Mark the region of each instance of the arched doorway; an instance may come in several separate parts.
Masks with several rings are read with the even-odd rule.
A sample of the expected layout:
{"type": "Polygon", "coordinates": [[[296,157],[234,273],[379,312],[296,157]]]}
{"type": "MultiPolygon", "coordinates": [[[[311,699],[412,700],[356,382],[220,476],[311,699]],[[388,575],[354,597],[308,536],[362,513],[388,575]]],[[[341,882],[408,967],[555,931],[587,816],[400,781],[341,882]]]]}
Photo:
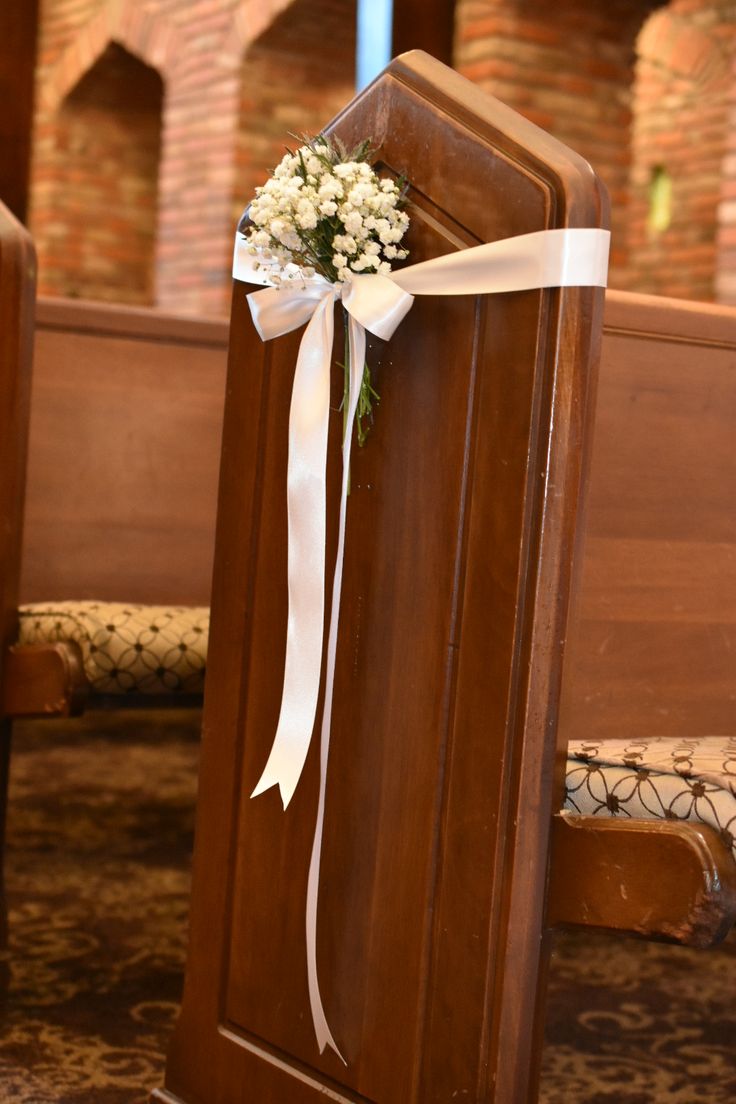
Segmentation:
{"type": "Polygon", "coordinates": [[[262,184],[283,154],[285,144],[294,145],[294,134],[316,133],[353,97],[355,87],[356,25],[356,0],[295,0],[246,51],[242,68],[240,118],[235,153],[235,180],[232,212],[236,222],[258,185],[262,184]]]}
{"type": "Polygon", "coordinates": [[[717,253],[718,209],[722,191],[722,172],[727,137],[730,85],[728,51],[734,47],[733,25],[736,5],[715,2],[696,13],[677,10],[684,6],[676,2],[650,16],[637,39],[637,58],[632,101],[632,140],[627,285],[637,291],[704,300],[714,299],[718,260],[717,253]]]}
{"type": "Polygon", "coordinates": [[[34,177],[32,227],[39,253],[39,293],[148,305],[154,303],[154,268],[163,84],[158,72],[112,41],[61,102],[50,134],[39,136],[34,177]]]}

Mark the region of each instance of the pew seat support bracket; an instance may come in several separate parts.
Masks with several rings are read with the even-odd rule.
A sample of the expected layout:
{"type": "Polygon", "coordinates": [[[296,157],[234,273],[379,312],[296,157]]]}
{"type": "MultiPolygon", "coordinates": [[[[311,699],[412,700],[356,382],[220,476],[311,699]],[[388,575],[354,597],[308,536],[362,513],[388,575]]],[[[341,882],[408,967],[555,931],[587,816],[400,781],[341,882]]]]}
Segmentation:
{"type": "Polygon", "coordinates": [[[89,687],[84,673],[81,650],[73,641],[32,645],[13,645],[6,651],[4,666],[4,684],[2,698],[2,712],[5,717],[15,718],[35,716],[69,717],[81,714],[87,702],[89,687]]]}
{"type": "Polygon", "coordinates": [[[559,813],[553,823],[548,915],[548,927],[597,929],[703,948],[711,946],[722,940],[736,921],[736,866],[730,849],[712,827],[674,820],[624,820],[559,813]]]}

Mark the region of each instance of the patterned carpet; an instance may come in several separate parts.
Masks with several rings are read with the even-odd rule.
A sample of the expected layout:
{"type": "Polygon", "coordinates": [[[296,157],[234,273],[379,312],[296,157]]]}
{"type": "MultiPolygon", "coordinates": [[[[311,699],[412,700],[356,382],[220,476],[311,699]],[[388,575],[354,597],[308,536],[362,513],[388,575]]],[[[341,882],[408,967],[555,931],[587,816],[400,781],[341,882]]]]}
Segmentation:
{"type": "Polygon", "coordinates": [[[11,981],[0,1031],[0,1101],[22,1104],[144,1104],[152,1087],[161,1084],[165,1049],[174,1021],[182,982],[198,748],[199,713],[161,711],[144,715],[131,713],[90,714],[78,720],[17,724],[13,750],[6,878],[9,907],[11,981]]]}
{"type": "MultiPolygon", "coordinates": [[[[165,1050],[181,987],[197,753],[198,714],[165,712],[92,714],[78,721],[18,725],[15,737],[7,866],[12,974],[0,1025],[0,1104],[145,1104],[150,1088],[161,1083],[165,1050]]],[[[736,1099],[736,940],[715,951],[702,953],[657,945],[570,934],[558,941],[552,973],[541,1101],[545,1104],[729,1104],[736,1099]]]]}

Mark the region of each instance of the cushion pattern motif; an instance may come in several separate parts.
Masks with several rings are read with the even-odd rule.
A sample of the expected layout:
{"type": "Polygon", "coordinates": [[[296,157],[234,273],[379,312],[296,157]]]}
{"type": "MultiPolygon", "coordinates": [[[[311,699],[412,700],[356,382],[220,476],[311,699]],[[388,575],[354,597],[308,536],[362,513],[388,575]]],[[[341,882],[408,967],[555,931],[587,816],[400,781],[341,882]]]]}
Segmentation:
{"type": "Polygon", "coordinates": [[[209,624],[209,609],[205,607],[167,607],[91,601],[63,601],[54,603],[34,603],[20,608],[19,644],[28,644],[73,641],[80,646],[86,676],[94,692],[101,694],[202,694],[204,684],[209,624]]]}
{"type": "Polygon", "coordinates": [[[568,747],[565,809],[585,815],[616,816],[650,819],[675,819],[695,821],[712,826],[736,855],[736,736],[704,736],[684,739],[654,737],[641,742],[616,739],[573,742],[568,747]]]}

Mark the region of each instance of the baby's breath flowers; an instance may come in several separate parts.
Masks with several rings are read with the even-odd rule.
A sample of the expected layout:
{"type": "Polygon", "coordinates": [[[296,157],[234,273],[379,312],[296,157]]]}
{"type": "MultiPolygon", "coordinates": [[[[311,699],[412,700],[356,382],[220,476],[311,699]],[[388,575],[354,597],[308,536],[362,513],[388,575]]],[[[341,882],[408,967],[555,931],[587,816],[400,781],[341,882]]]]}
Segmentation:
{"type": "MultiPolygon", "coordinates": [[[[250,224],[244,231],[252,252],[258,256],[258,267],[267,271],[270,281],[278,286],[288,281],[312,279],[317,273],[333,284],[350,280],[354,274],[375,273],[386,275],[392,271],[392,262],[406,259],[408,251],[400,244],[409,224],[405,181],[378,177],[369,162],[372,152],[369,139],[350,152],[339,140],[320,135],[315,138],[303,137],[303,145],[293,153],[289,149],[266,184],[258,188],[248,211],[250,224]]],[[[365,440],[364,419],[372,417],[372,399],[377,399],[366,364],[356,419],[359,445],[365,440]]]]}

